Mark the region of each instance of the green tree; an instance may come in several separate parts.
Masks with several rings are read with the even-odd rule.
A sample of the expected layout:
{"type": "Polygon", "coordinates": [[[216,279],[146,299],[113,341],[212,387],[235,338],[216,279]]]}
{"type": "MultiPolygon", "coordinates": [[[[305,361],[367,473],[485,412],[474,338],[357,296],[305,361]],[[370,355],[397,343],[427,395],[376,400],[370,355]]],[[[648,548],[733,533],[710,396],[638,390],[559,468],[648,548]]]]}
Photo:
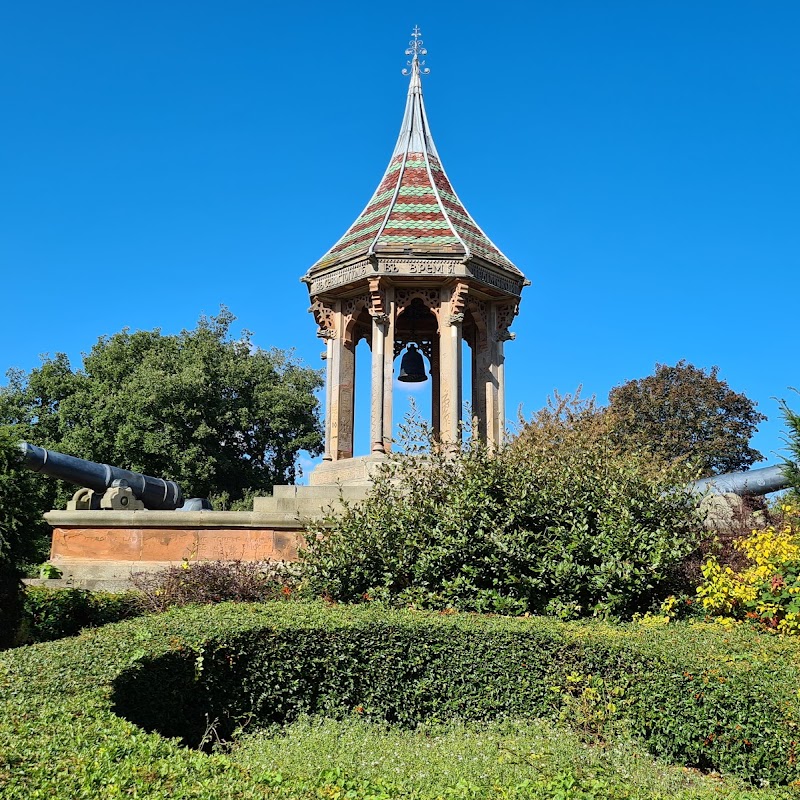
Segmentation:
{"type": "Polygon", "coordinates": [[[800,414],[792,410],[784,400],[780,400],[780,405],[783,416],[788,428],[788,432],[786,441],[791,458],[785,459],[783,470],[794,496],[796,500],[800,500],[800,414]]]}
{"type": "Polygon", "coordinates": [[[22,467],[16,437],[11,429],[0,425],[0,647],[9,646],[12,640],[21,607],[20,581],[25,565],[38,560],[39,550],[48,539],[47,527],[41,517],[38,504],[42,496],[34,476],[22,467]]]}
{"type": "MultiPolygon", "coordinates": [[[[247,330],[236,340],[229,334],[234,316],[224,308],[217,317],[201,317],[196,329],[166,336],[160,330],[131,332],[126,330],[100,339],[83,359],[83,369],[73,370],[63,353],[47,359],[28,375],[18,371],[9,373],[9,384],[0,390],[0,422],[12,426],[16,437],[65,453],[179,481],[188,497],[226,492],[233,501],[243,497],[248,490],[269,491],[274,483],[294,483],[299,452],[320,453],[322,439],[318,401],[313,392],[321,386],[321,372],[302,366],[291,354],[277,349],[263,350],[255,347],[247,330]]],[[[61,487],[57,481],[50,481],[48,500],[62,502],[75,487],[61,487]]]]}
{"type": "Polygon", "coordinates": [[[749,468],[756,461],[763,460],[762,454],[749,446],[750,439],[765,416],[756,410],[756,403],[741,393],[734,392],[725,381],[719,379],[716,365],[707,371],[680,360],[675,366],[656,364],[655,373],[648,377],[629,381],[610,390],[608,408],[618,442],[628,448],[642,449],[667,460],[690,460],[706,476],[749,468]]]}

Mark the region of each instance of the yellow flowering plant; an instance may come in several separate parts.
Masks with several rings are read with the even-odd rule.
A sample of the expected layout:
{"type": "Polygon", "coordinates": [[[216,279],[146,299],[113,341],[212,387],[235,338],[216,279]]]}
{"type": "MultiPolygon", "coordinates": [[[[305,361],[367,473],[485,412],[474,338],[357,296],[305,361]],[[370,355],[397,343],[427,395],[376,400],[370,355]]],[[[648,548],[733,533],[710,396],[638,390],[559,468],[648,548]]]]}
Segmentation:
{"type": "Polygon", "coordinates": [[[747,565],[738,572],[729,566],[721,565],[716,557],[709,558],[701,568],[703,580],[696,592],[705,611],[724,624],[730,624],[735,621],[751,620],[779,633],[794,635],[800,634],[800,521],[800,509],[790,505],[782,505],[783,523],[753,531],[734,545],[747,558],[747,565]]]}

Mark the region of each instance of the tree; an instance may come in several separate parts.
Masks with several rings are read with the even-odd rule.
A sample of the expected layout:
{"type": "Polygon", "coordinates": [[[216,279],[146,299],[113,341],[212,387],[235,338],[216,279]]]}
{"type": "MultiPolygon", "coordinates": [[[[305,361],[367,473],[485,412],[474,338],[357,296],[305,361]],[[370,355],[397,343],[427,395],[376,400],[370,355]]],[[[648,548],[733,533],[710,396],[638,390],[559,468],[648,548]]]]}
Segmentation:
{"type": "Polygon", "coordinates": [[[782,413],[788,429],[787,443],[791,458],[784,460],[783,471],[792,491],[795,500],[800,500],[800,413],[794,411],[790,408],[785,400],[781,400],[780,405],[782,413]]]}
{"type": "Polygon", "coordinates": [[[21,609],[21,582],[23,565],[37,560],[38,550],[47,537],[47,528],[38,509],[37,502],[41,497],[34,476],[23,468],[15,436],[10,429],[0,426],[0,648],[11,645],[21,609]]]}
{"type": "MultiPolygon", "coordinates": [[[[65,354],[57,354],[27,375],[18,371],[9,373],[9,386],[0,389],[0,423],[11,425],[17,437],[62,452],[178,481],[187,496],[206,496],[213,492],[225,492],[235,501],[249,489],[265,492],[274,484],[295,482],[299,451],[320,452],[322,439],[318,401],[314,394],[322,382],[320,371],[303,367],[291,354],[277,349],[263,350],[254,346],[247,330],[236,340],[229,333],[235,317],[224,308],[217,317],[201,317],[196,329],[166,336],[158,330],[133,332],[126,330],[109,337],[101,337],[83,361],[83,369],[73,371],[65,354]]],[[[50,491],[61,500],[72,488],[60,489],[56,481],[50,491]]]]}
{"type": "Polygon", "coordinates": [[[765,416],[756,411],[756,403],[745,396],[730,389],[727,383],[718,378],[718,366],[707,372],[682,360],[674,366],[657,364],[653,375],[625,383],[610,390],[608,408],[617,439],[623,446],[645,450],[668,460],[689,460],[706,476],[749,468],[755,461],[763,460],[762,454],[749,446],[750,439],[765,416]]]}

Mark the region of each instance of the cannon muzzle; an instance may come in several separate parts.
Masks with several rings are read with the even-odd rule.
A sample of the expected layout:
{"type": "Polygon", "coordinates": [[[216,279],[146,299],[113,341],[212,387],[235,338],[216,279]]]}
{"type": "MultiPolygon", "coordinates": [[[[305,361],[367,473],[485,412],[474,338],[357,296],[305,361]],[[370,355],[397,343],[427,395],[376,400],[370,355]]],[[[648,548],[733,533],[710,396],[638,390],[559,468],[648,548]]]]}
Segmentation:
{"type": "Polygon", "coordinates": [[[104,493],[114,485],[128,487],[136,498],[141,501],[145,508],[153,510],[175,510],[183,504],[182,490],[176,482],[149,476],[104,464],[93,462],[53,451],[23,442],[19,444],[23,455],[23,464],[30,469],[91,490],[98,493],[104,493]]]}
{"type": "Polygon", "coordinates": [[[740,496],[749,495],[762,495],[788,488],[789,484],[785,476],[783,466],[772,466],[746,471],[728,473],[698,480],[691,483],[689,487],[692,492],[699,494],[709,490],[712,494],[735,494],[740,496]]]}

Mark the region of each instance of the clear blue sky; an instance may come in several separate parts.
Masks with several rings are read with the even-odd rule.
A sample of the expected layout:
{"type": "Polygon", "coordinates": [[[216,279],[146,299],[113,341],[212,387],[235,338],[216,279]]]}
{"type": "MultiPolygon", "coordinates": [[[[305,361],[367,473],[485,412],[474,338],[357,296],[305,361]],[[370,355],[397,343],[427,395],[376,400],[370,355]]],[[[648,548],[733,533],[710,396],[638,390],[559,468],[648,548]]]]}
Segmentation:
{"type": "Polygon", "coordinates": [[[798,298],[800,294],[800,87],[798,0],[629,0],[498,3],[407,3],[127,2],[42,2],[4,3],[0,17],[0,369],[36,367],[39,353],[64,351],[76,366],[98,337],[128,327],[176,332],[226,304],[262,346],[293,347],[305,362],[318,367],[320,348],[300,276],[351,224],[382,175],[398,132],[408,82],[400,73],[411,28],[419,23],[429,53],[424,92],[434,138],[453,184],[475,219],[531,280],[507,351],[508,415],[540,408],[553,388],[569,392],[580,384],[602,402],[613,385],[651,373],[656,362],[720,366],[720,375],[770,417],[753,443],[767,455],[780,448],[782,424],[774,396],[800,402],[786,387],[798,384],[798,298]]]}

